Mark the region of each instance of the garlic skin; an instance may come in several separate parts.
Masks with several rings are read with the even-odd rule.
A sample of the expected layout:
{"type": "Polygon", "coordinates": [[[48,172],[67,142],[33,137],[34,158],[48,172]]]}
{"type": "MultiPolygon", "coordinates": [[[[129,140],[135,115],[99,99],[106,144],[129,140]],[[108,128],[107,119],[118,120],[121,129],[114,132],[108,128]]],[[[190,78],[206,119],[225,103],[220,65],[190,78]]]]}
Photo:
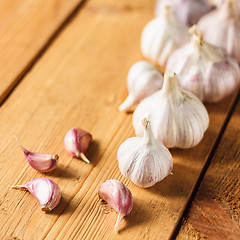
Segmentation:
{"type": "Polygon", "coordinates": [[[69,130],[65,136],[64,140],[64,144],[65,148],[69,154],[73,156],[73,157],[80,158],[87,163],[91,163],[90,162],[85,155],[86,152],[92,139],[92,135],[88,132],[82,129],[78,128],[73,128],[69,130]]]}
{"type": "Polygon", "coordinates": [[[119,213],[117,221],[114,228],[116,232],[118,227],[120,222],[123,217],[129,215],[132,209],[133,205],[133,200],[132,195],[129,189],[121,181],[110,179],[112,180],[108,180],[101,185],[98,191],[98,193],[99,197],[109,204],[115,211],[119,213]]]}
{"type": "Polygon", "coordinates": [[[174,70],[178,77],[179,83],[182,88],[195,94],[201,101],[208,102],[215,102],[219,101],[233,93],[238,87],[240,83],[240,71],[238,63],[235,59],[230,56],[222,49],[204,41],[204,37],[201,31],[195,25],[189,30],[192,34],[191,42],[176,50],[170,57],[166,68],[168,72],[174,70]]]}
{"type": "Polygon", "coordinates": [[[165,5],[169,5],[173,7],[173,12],[177,19],[182,23],[188,26],[191,26],[197,23],[200,18],[204,15],[211,11],[212,7],[208,0],[158,0],[155,7],[155,16],[159,16],[161,12],[161,10],[165,5]]]}
{"type": "Polygon", "coordinates": [[[133,137],[128,139],[121,144],[119,148],[117,153],[117,157],[119,164],[119,168],[123,176],[131,180],[132,182],[141,187],[146,188],[150,187],[154,185],[158,182],[162,180],[171,173],[173,166],[173,162],[171,154],[167,148],[158,140],[154,138],[150,125],[150,123],[146,118],[141,121],[144,137],[133,137]]]}
{"type": "Polygon", "coordinates": [[[12,188],[19,189],[28,190],[31,194],[37,198],[41,206],[41,210],[45,212],[49,212],[50,211],[56,207],[60,201],[61,197],[61,192],[59,186],[52,180],[48,178],[44,177],[40,178],[34,179],[30,181],[23,185],[18,185],[12,186],[12,188]]]}
{"type": "Polygon", "coordinates": [[[190,148],[196,146],[202,139],[205,131],[208,127],[209,123],[209,117],[206,109],[200,100],[192,93],[181,89],[178,83],[177,74],[168,71],[164,76],[163,88],[142,101],[137,107],[133,115],[133,125],[137,136],[143,136],[144,132],[142,126],[141,121],[145,116],[151,123],[152,131],[155,138],[160,140],[168,148],[178,147],[179,148],[190,148]]]}
{"type": "Polygon", "coordinates": [[[223,6],[209,13],[200,19],[198,23],[199,29],[203,31],[206,42],[213,44],[226,50],[228,54],[229,54],[235,58],[240,62],[240,40],[239,42],[240,36],[240,12],[239,7],[236,0],[226,0],[223,6]]]}
{"type": "Polygon", "coordinates": [[[178,48],[184,44],[188,42],[190,36],[187,31],[187,27],[179,22],[175,17],[172,12],[171,6],[164,6],[161,11],[161,14],[156,18],[149,22],[144,28],[142,32],[141,41],[141,49],[142,53],[147,59],[151,60],[154,64],[158,64],[162,72],[164,72],[166,63],[171,53],[178,48]]]}
{"type": "Polygon", "coordinates": [[[19,142],[17,138],[16,139],[24,154],[27,162],[32,168],[40,172],[46,173],[44,172],[49,172],[56,168],[56,167],[59,157],[57,154],[48,154],[31,152],[22,146],[19,142]]]}
{"type": "Polygon", "coordinates": [[[161,88],[162,86],[163,78],[162,74],[154,65],[149,62],[145,61],[140,61],[136,63],[130,68],[130,69],[128,73],[127,80],[127,85],[129,94],[128,96],[123,103],[119,106],[119,110],[122,111],[128,111],[132,108],[131,107],[138,103],[145,98],[161,88]]]}

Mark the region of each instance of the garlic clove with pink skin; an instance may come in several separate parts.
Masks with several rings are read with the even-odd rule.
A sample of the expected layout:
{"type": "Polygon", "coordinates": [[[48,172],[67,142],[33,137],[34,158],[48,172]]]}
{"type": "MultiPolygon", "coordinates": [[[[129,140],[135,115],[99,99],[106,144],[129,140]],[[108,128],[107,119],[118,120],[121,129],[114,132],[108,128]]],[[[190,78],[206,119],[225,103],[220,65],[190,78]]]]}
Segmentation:
{"type": "Polygon", "coordinates": [[[240,10],[238,5],[237,0],[226,0],[222,6],[207,14],[200,19],[198,23],[199,28],[204,34],[205,41],[214,45],[222,48],[226,50],[228,54],[237,59],[238,62],[240,62],[240,40],[239,42],[240,36],[240,10]]]}
{"type": "Polygon", "coordinates": [[[145,98],[161,88],[162,87],[163,77],[162,73],[152,64],[150,62],[144,61],[140,61],[136,63],[130,68],[127,78],[127,83],[129,94],[128,96],[123,103],[119,106],[119,110],[122,111],[127,111],[131,109],[131,107],[138,103],[145,98]]]}
{"type": "Polygon", "coordinates": [[[166,69],[169,71],[174,70],[178,76],[179,83],[182,88],[195,94],[201,101],[208,102],[215,102],[219,101],[233,93],[238,87],[240,83],[240,69],[237,61],[222,49],[204,41],[204,34],[194,25],[188,30],[192,34],[192,38],[190,42],[172,53],[168,61],[166,69]]]}
{"type": "Polygon", "coordinates": [[[45,212],[48,212],[55,208],[58,204],[61,198],[61,192],[59,186],[52,180],[48,178],[44,177],[40,178],[34,179],[23,185],[18,185],[12,186],[12,188],[19,189],[28,190],[31,194],[37,198],[41,206],[41,210],[45,212]]]}
{"type": "Polygon", "coordinates": [[[172,6],[174,15],[175,15],[178,20],[182,23],[188,26],[193,26],[191,25],[196,24],[201,17],[206,14],[212,10],[212,7],[208,0],[158,0],[155,7],[155,15],[159,17],[162,8],[166,5],[168,5],[172,6]]]}
{"type": "Polygon", "coordinates": [[[56,167],[59,157],[57,154],[48,154],[31,152],[22,146],[19,142],[17,138],[16,139],[20,146],[25,156],[26,160],[31,167],[36,170],[40,172],[48,172],[52,171],[56,167]]]}
{"type": "Polygon", "coordinates": [[[187,43],[190,37],[187,31],[187,27],[183,24],[181,24],[177,18],[173,15],[171,6],[164,6],[161,11],[161,14],[156,18],[149,22],[144,28],[142,32],[141,39],[141,49],[143,56],[150,60],[155,64],[158,64],[162,72],[165,72],[165,66],[168,59],[172,52],[184,44],[187,43]]]}
{"type": "Polygon", "coordinates": [[[132,182],[141,187],[146,188],[150,187],[163,180],[167,176],[171,173],[173,166],[173,162],[171,154],[167,148],[158,140],[154,138],[151,128],[150,123],[145,117],[141,122],[141,126],[144,133],[143,137],[133,137],[126,140],[121,144],[119,148],[117,153],[117,157],[119,164],[119,168],[123,176],[131,180],[132,182]]]}
{"type": "Polygon", "coordinates": [[[204,133],[207,129],[209,124],[209,118],[208,113],[205,107],[199,99],[195,95],[188,91],[181,89],[179,85],[177,75],[172,72],[166,72],[164,76],[164,80],[162,89],[156,92],[142,101],[139,104],[133,114],[133,125],[137,136],[143,136],[144,132],[141,121],[146,116],[151,123],[151,126],[154,137],[159,140],[168,148],[178,147],[179,148],[190,148],[195,146],[202,140],[204,133]]]}
{"type": "Polygon", "coordinates": [[[110,179],[112,180],[108,180],[101,185],[98,191],[98,193],[99,197],[109,204],[117,213],[118,211],[118,216],[117,221],[115,225],[114,230],[117,231],[117,229],[123,217],[127,216],[131,212],[133,205],[133,200],[132,195],[129,189],[121,181],[110,179]]]}
{"type": "Polygon", "coordinates": [[[92,139],[92,135],[88,132],[82,129],[78,128],[73,128],[69,130],[65,136],[64,140],[64,144],[65,148],[69,154],[73,156],[73,157],[80,158],[87,163],[91,163],[90,162],[85,155],[86,152],[92,139]]]}

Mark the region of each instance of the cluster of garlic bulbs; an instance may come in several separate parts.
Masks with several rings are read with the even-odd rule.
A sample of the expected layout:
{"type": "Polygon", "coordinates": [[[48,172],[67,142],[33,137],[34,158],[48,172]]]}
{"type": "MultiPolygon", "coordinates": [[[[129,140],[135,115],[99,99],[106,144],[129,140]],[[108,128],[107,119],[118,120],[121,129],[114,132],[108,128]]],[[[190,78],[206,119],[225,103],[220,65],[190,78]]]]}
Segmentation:
{"type": "Polygon", "coordinates": [[[143,55],[154,63],[159,65],[160,69],[163,71],[165,70],[165,66],[169,57],[172,52],[184,44],[189,41],[189,35],[187,31],[187,27],[179,22],[173,14],[171,6],[164,6],[161,10],[161,14],[156,18],[149,22],[144,28],[142,33],[141,42],[141,48],[143,55]]]}
{"type": "Polygon", "coordinates": [[[161,14],[161,9],[166,5],[171,5],[173,8],[173,12],[177,19],[179,19],[181,23],[185,24],[188,26],[192,26],[192,25],[197,23],[200,18],[207,13],[212,9],[212,7],[208,0],[186,0],[158,0],[155,7],[155,15],[158,16],[161,14]]]}
{"type": "Polygon", "coordinates": [[[190,42],[177,50],[170,56],[167,66],[167,70],[174,70],[178,76],[181,87],[192,92],[200,98],[200,100],[208,102],[216,102],[233,93],[237,88],[240,82],[240,71],[237,61],[220,48],[208,43],[204,41],[202,32],[195,25],[189,30],[192,34],[192,38],[190,42]]]}

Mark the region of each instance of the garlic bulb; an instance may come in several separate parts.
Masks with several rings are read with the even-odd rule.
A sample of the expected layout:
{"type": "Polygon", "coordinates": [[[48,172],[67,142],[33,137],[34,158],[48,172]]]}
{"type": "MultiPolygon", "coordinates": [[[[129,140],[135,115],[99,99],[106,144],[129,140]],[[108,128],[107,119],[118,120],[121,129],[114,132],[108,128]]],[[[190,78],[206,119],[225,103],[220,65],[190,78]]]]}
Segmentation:
{"type": "Polygon", "coordinates": [[[121,144],[118,150],[117,155],[120,170],[124,177],[128,178],[132,181],[137,185],[144,188],[150,187],[162,180],[171,173],[173,165],[172,157],[169,151],[160,141],[155,139],[152,132],[149,120],[148,122],[146,118],[141,121],[141,126],[144,136],[142,137],[133,137],[128,139],[121,144]]]}
{"type": "Polygon", "coordinates": [[[131,211],[133,206],[133,200],[132,195],[129,189],[121,181],[110,179],[112,180],[108,180],[101,185],[98,191],[98,193],[99,197],[108,203],[115,211],[119,213],[117,221],[114,228],[117,232],[117,228],[122,218],[130,214],[131,211]]]}
{"type": "Polygon", "coordinates": [[[167,5],[171,5],[173,8],[173,12],[177,19],[179,19],[181,23],[191,26],[194,24],[196,24],[201,17],[210,11],[211,11],[212,7],[208,0],[158,0],[155,7],[155,14],[156,16],[160,15],[161,9],[163,6],[167,5]]]}
{"type": "Polygon", "coordinates": [[[119,110],[122,111],[127,111],[134,105],[138,103],[145,98],[161,88],[162,87],[163,77],[162,75],[154,65],[146,61],[140,61],[136,63],[130,68],[127,78],[127,83],[129,94],[125,101],[120,105],[119,110]]]}
{"type": "Polygon", "coordinates": [[[164,72],[166,63],[171,53],[189,40],[189,35],[187,31],[187,27],[179,22],[174,16],[172,12],[172,8],[169,6],[164,6],[161,11],[161,13],[159,16],[148,23],[143,30],[141,38],[141,48],[143,55],[154,63],[159,65],[162,71],[164,72]]]}
{"type": "Polygon", "coordinates": [[[162,89],[142,101],[137,107],[133,115],[133,124],[137,136],[143,136],[144,132],[142,127],[141,120],[146,116],[151,123],[151,124],[154,137],[162,141],[165,146],[169,148],[175,147],[184,148],[188,148],[193,147],[199,143],[203,137],[205,130],[208,128],[209,120],[208,114],[206,109],[199,99],[193,94],[180,88],[177,77],[175,73],[165,73],[163,85],[162,89]]]}
{"type": "Polygon", "coordinates": [[[206,41],[214,45],[221,47],[227,51],[230,55],[234,57],[240,62],[240,40],[239,42],[240,36],[240,12],[239,8],[237,4],[237,0],[226,0],[223,6],[209,13],[200,19],[198,24],[199,28],[203,31],[206,41]]]}
{"type": "Polygon", "coordinates": [[[48,212],[55,208],[58,204],[61,198],[61,192],[59,186],[52,180],[48,178],[42,177],[44,178],[40,178],[34,179],[23,185],[18,185],[12,186],[12,188],[19,189],[28,190],[31,194],[37,198],[41,206],[41,210],[45,212],[48,212]]]}
{"type": "Polygon", "coordinates": [[[174,70],[178,76],[180,86],[184,89],[189,90],[199,97],[200,100],[210,102],[216,102],[231,94],[237,89],[240,82],[240,73],[239,66],[236,60],[228,55],[223,49],[209,44],[203,40],[203,34],[197,28],[195,24],[189,31],[192,33],[192,38],[190,43],[185,45],[177,50],[170,56],[166,69],[169,71],[174,70]]]}

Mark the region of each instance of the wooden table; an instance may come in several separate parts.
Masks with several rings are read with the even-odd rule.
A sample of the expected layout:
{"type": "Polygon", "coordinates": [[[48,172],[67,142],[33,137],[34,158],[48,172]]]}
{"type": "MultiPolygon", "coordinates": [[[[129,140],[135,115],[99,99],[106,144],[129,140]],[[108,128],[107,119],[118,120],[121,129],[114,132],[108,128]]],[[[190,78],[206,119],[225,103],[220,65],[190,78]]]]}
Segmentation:
{"type": "Polygon", "coordinates": [[[210,116],[210,125],[201,143],[192,149],[185,150],[171,149],[174,161],[173,175],[149,189],[142,189],[123,177],[118,168],[116,153],[119,145],[126,139],[134,135],[130,114],[120,113],[117,109],[126,85],[126,75],[131,65],[142,58],[139,47],[140,35],[144,25],[153,17],[154,0],[86,0],[0,0],[0,7],[0,152],[0,239],[69,239],[179,239],[240,239],[240,177],[239,173],[240,151],[240,105],[238,93],[219,103],[206,105],[210,116]],[[108,179],[117,179],[124,182],[132,192],[134,200],[134,207],[130,215],[121,222],[118,234],[113,230],[117,214],[98,199],[97,191],[100,185],[108,179]],[[9,187],[14,184],[22,184],[32,179],[46,176],[59,183],[62,193],[62,198],[58,207],[48,214],[42,212],[36,199],[29,192],[14,190],[9,187]],[[91,132],[94,140],[87,152],[91,165],[70,157],[64,149],[63,139],[67,131],[76,125],[91,132]],[[60,157],[58,166],[53,172],[46,174],[39,173],[28,166],[21,150],[13,137],[13,133],[27,149],[37,152],[58,153],[60,157]]]}

